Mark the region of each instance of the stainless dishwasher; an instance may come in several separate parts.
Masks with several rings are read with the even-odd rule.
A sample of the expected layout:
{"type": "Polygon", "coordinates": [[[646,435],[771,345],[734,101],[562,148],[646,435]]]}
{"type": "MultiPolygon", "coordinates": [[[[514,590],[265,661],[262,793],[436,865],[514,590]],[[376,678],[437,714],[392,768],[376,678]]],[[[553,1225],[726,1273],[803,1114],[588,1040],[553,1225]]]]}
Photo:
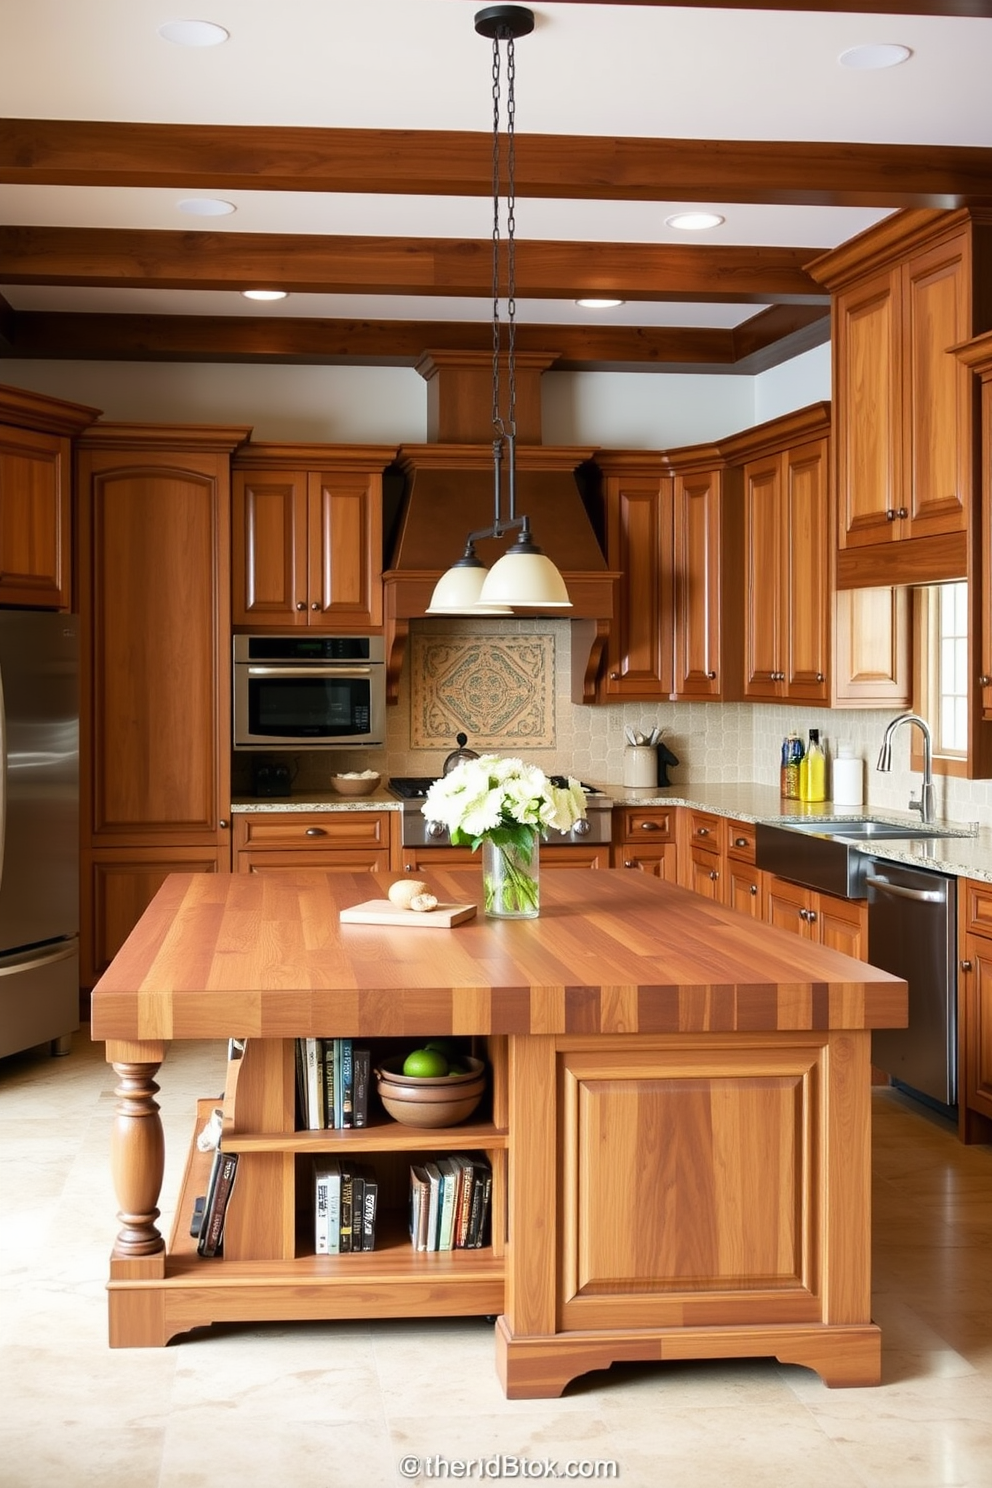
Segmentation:
{"type": "Polygon", "coordinates": [[[909,1024],[906,1029],[877,1029],[872,1033],[872,1062],[877,1068],[941,1106],[952,1107],[957,1103],[956,930],[956,879],[947,875],[877,858],[871,860],[866,877],[868,904],[868,962],[908,982],[909,1024]]]}

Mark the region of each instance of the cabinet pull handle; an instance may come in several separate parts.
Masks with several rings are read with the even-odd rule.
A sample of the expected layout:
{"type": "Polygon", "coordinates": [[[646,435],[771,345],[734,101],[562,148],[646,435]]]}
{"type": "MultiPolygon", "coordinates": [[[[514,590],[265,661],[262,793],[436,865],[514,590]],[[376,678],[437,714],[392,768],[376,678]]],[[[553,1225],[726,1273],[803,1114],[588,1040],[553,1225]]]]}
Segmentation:
{"type": "Polygon", "coordinates": [[[628,869],[633,869],[637,867],[637,864],[635,860],[624,860],[624,867],[628,869]]]}
{"type": "Polygon", "coordinates": [[[614,670],[609,673],[609,678],[614,681],[619,680],[620,673],[614,670]]]}
{"type": "Polygon", "coordinates": [[[816,681],[821,684],[825,679],[823,672],[816,672],[816,681]]]}
{"type": "Polygon", "coordinates": [[[719,872],[715,869],[709,871],[709,878],[715,882],[719,877],[719,872]]]}
{"type": "Polygon", "coordinates": [[[973,968],[973,964],[971,960],[960,960],[960,969],[964,972],[970,972],[973,968]]]}
{"type": "Polygon", "coordinates": [[[319,611],[321,605],[317,602],[312,602],[310,607],[312,611],[319,611]]]}
{"type": "Polygon", "coordinates": [[[219,829],[227,829],[229,825],[228,819],[219,819],[219,829]]]}
{"type": "Polygon", "coordinates": [[[305,611],[306,607],[306,603],[301,601],[302,602],[297,602],[296,607],[297,611],[305,611]]]}
{"type": "Polygon", "coordinates": [[[804,908],[800,908],[798,912],[800,918],[805,921],[808,921],[810,915],[810,911],[804,908]]]}
{"type": "Polygon", "coordinates": [[[890,508],[886,510],[886,520],[893,523],[896,519],[897,513],[895,509],[890,508]]]}
{"type": "Polygon", "coordinates": [[[660,826],[658,822],[649,820],[640,822],[640,829],[647,831],[655,831],[660,830],[660,826]]]}
{"type": "Polygon", "coordinates": [[[699,827],[697,830],[697,836],[702,837],[708,837],[710,834],[710,829],[703,827],[699,827]]]}
{"type": "Polygon", "coordinates": [[[305,829],[305,835],[312,837],[327,835],[326,829],[316,826],[312,826],[305,829]]]}
{"type": "Polygon", "coordinates": [[[818,918],[817,912],[810,909],[807,913],[807,918],[809,923],[815,923],[818,918]]]}
{"type": "Polygon", "coordinates": [[[717,674],[715,670],[709,670],[707,673],[707,677],[712,680],[716,678],[717,674]]]}
{"type": "Polygon", "coordinates": [[[899,517],[904,519],[908,517],[909,513],[907,508],[903,506],[899,508],[897,513],[899,517]]]}
{"type": "Polygon", "coordinates": [[[734,839],[734,847],[743,848],[748,845],[748,839],[744,837],[738,837],[734,839]]]}
{"type": "Polygon", "coordinates": [[[756,896],[758,892],[758,885],[751,883],[749,892],[751,896],[756,896]]]}
{"type": "Polygon", "coordinates": [[[979,683],[982,687],[986,687],[992,684],[992,676],[983,674],[979,678],[979,683]]]}

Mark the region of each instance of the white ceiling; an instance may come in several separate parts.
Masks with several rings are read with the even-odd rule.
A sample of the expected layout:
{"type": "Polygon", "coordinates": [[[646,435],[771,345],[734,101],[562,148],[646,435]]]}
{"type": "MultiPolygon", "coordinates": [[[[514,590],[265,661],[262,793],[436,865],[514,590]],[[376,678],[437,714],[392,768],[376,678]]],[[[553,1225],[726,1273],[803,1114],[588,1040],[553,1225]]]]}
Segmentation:
{"type": "MultiPolygon", "coordinates": [[[[537,0],[535,31],[517,43],[517,132],[657,138],[662,150],[667,139],[841,141],[992,146],[992,20],[984,18],[688,9],[649,4],[574,4],[537,0]],[[847,71],[836,60],[848,47],[875,42],[903,42],[914,54],[904,65],[881,72],[847,71]]],[[[159,0],[31,0],[31,4],[8,1],[0,8],[1,110],[9,118],[380,129],[490,130],[491,44],[474,32],[472,0],[199,0],[174,6],[159,0]],[[159,25],[192,15],[227,27],[231,39],[222,46],[186,50],[158,37],[159,25]]],[[[194,218],[175,206],[185,196],[209,196],[207,189],[0,184],[0,224],[221,233],[364,234],[385,237],[488,238],[493,207],[486,197],[224,191],[238,211],[228,217],[194,218]]],[[[527,199],[517,201],[517,238],[616,243],[790,245],[817,250],[836,246],[892,209],[716,203],[727,222],[715,232],[684,234],[664,226],[680,203],[527,199]]],[[[486,320],[492,305],[485,299],[303,294],[264,308],[231,291],[4,284],[0,264],[0,292],[14,310],[486,320]]],[[[521,322],[733,327],[761,306],[641,302],[608,312],[583,311],[566,300],[517,302],[521,322]]]]}

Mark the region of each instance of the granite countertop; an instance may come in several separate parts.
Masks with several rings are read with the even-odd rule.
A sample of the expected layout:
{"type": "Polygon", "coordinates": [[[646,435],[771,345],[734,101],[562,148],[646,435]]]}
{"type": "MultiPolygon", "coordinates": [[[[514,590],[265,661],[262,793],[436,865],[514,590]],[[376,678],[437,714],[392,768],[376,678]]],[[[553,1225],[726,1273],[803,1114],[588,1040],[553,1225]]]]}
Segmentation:
{"type": "MultiPolygon", "coordinates": [[[[834,808],[830,802],[811,804],[782,801],[777,787],[748,782],[710,783],[688,781],[662,789],[654,787],[632,788],[609,782],[596,784],[618,806],[684,806],[747,822],[786,822],[794,818],[859,821],[871,816],[900,825],[919,823],[915,813],[867,808],[834,808]]],[[[957,835],[941,838],[927,837],[857,841],[857,849],[873,857],[917,867],[926,867],[955,876],[992,882],[992,829],[965,822],[937,823],[957,835]]],[[[331,790],[286,797],[239,796],[232,800],[232,813],[306,813],[385,810],[402,811],[404,804],[381,783],[367,798],[345,798],[331,790]]]]}

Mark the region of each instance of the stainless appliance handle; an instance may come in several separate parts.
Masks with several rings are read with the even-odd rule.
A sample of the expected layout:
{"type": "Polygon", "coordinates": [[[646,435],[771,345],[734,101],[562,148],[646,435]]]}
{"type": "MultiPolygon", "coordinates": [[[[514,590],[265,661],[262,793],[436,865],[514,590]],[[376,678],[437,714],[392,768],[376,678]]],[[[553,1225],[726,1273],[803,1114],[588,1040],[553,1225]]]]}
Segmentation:
{"type": "Polygon", "coordinates": [[[0,884],[2,884],[3,876],[6,836],[6,815],[8,782],[7,753],[8,748],[6,710],[2,671],[0,669],[0,884]]]}
{"type": "Polygon", "coordinates": [[[918,890],[895,884],[886,879],[875,876],[869,875],[865,879],[866,884],[887,893],[919,902],[934,903],[945,903],[945,896],[944,890],[918,890]]]}
{"type": "Polygon", "coordinates": [[[311,678],[317,675],[324,675],[336,678],[346,679],[372,676],[371,668],[366,667],[337,666],[324,662],[300,666],[266,666],[250,665],[247,669],[248,676],[311,678]]]}
{"type": "Polygon", "coordinates": [[[76,956],[78,949],[78,941],[75,937],[72,941],[59,946],[57,950],[44,952],[28,960],[12,960],[8,965],[0,961],[0,976],[20,974],[26,971],[53,964],[76,956]]]}

